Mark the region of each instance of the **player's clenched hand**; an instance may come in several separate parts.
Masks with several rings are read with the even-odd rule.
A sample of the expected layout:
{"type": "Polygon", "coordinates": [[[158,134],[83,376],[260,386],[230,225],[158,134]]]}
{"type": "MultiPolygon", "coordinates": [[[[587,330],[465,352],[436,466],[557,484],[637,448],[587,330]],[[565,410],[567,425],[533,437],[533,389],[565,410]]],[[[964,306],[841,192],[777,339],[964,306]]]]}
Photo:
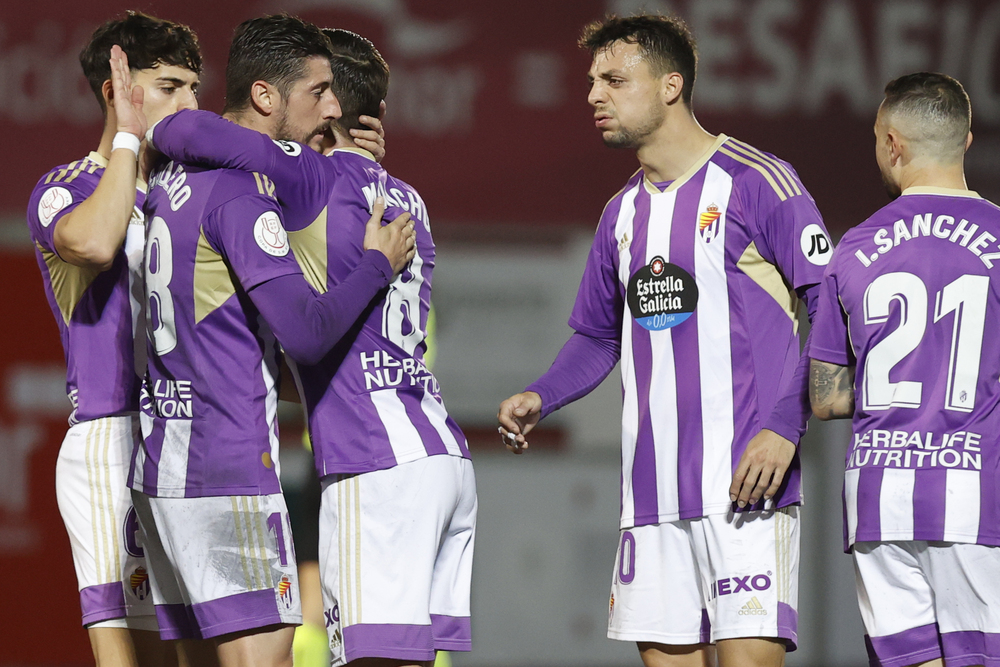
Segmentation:
{"type": "Polygon", "coordinates": [[[110,54],[110,60],[113,101],[117,122],[117,131],[130,133],[142,140],[145,136],[147,128],[147,121],[143,111],[144,92],[141,86],[133,86],[127,56],[118,45],[113,45],[110,54]]]}
{"type": "Polygon", "coordinates": [[[415,252],[415,232],[413,223],[408,212],[404,213],[386,225],[382,226],[382,218],[385,208],[383,197],[378,197],[375,202],[372,213],[366,227],[364,242],[364,249],[369,250],[373,249],[381,252],[386,256],[392,267],[394,274],[400,273],[414,256],[415,252]]]}
{"type": "Polygon", "coordinates": [[[499,425],[498,430],[505,445],[510,451],[516,454],[520,454],[529,447],[525,437],[539,421],[542,404],[541,396],[535,392],[529,391],[512,396],[501,403],[497,417],[499,425]]]}
{"type": "Polygon", "coordinates": [[[381,120],[384,115],[385,104],[383,100],[380,105],[380,118],[363,115],[359,116],[359,122],[372,129],[368,130],[353,128],[349,131],[355,144],[359,147],[372,153],[376,161],[380,163],[385,156],[385,135],[381,120]]]}
{"type": "Polygon", "coordinates": [[[796,451],[795,444],[770,430],[762,429],[749,443],[735,471],[730,490],[730,499],[741,508],[757,503],[761,498],[770,499],[777,493],[796,451]]]}

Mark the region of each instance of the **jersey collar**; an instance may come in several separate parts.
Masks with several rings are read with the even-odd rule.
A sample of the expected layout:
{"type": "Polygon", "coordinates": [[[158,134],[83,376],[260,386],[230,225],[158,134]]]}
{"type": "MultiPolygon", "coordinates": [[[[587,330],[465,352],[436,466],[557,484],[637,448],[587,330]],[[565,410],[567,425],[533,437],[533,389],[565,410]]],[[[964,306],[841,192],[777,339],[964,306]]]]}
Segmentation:
{"type": "Polygon", "coordinates": [[[916,186],[905,189],[900,196],[915,195],[924,195],[928,194],[979,199],[983,199],[977,192],[969,190],[956,189],[928,186],[916,186]]]}

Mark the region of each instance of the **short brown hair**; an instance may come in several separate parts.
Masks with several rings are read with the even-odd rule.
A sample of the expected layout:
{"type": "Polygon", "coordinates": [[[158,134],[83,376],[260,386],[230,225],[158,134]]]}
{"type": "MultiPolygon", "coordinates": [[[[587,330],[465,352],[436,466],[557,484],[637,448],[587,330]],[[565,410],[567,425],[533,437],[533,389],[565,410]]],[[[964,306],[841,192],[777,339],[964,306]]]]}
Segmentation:
{"type": "Polygon", "coordinates": [[[593,55],[617,42],[637,44],[655,76],[660,76],[677,71],[683,78],[682,100],[690,108],[696,75],[697,61],[697,49],[695,39],[685,22],[679,18],[652,14],[641,14],[624,18],[610,15],[585,27],[578,42],[579,46],[587,50],[593,55]]]}
{"type": "Polygon", "coordinates": [[[341,106],[342,117],[333,124],[346,134],[351,129],[364,129],[358,119],[361,114],[378,118],[381,103],[387,95],[390,74],[388,65],[371,41],[353,32],[341,29],[323,29],[324,33],[330,41],[332,48],[331,67],[333,75],[332,88],[341,106]]]}
{"type": "Polygon", "coordinates": [[[94,31],[90,40],[80,53],[79,60],[89,84],[103,110],[106,111],[102,89],[104,82],[111,78],[110,49],[117,44],[127,56],[130,69],[135,70],[149,69],[161,64],[186,68],[200,75],[203,65],[197,37],[189,27],[134,11],[129,11],[124,17],[109,20],[94,31]]]}
{"type": "Polygon", "coordinates": [[[882,114],[899,115],[916,124],[923,135],[921,139],[935,144],[932,148],[940,157],[953,158],[964,156],[967,136],[971,129],[971,103],[968,95],[959,81],[945,74],[929,72],[919,72],[899,77],[888,83],[885,89],[885,99],[882,105],[882,114]]]}

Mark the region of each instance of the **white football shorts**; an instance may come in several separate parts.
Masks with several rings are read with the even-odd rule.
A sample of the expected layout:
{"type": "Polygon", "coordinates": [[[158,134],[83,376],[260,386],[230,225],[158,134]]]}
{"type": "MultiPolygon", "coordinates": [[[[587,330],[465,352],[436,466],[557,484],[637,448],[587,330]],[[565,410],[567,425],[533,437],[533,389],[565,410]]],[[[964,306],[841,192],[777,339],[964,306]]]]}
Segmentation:
{"type": "Polygon", "coordinates": [[[150,582],[162,640],[207,638],[278,624],[301,624],[302,618],[296,567],[287,510],[282,495],[175,498],[152,497],[134,490],[132,496],[139,518],[150,571],[150,582]]]}
{"type": "Polygon", "coordinates": [[[58,506],[69,536],[79,588],[83,625],[90,627],[120,627],[156,631],[157,627],[143,550],[127,481],[133,446],[137,439],[138,420],[132,416],[116,416],[81,422],[72,426],[62,442],[56,465],[56,491],[58,506]]]}
{"type": "Polygon", "coordinates": [[[959,543],[914,541],[910,542],[858,542],[853,548],[860,610],[867,631],[866,642],[873,666],[900,667],[943,657],[948,667],[1000,664],[1000,547],[959,543]]]}
{"type": "Polygon", "coordinates": [[[436,650],[471,651],[470,590],[477,507],[475,480],[471,460],[447,455],[436,455],[378,471],[353,475],[329,475],[323,478],[320,523],[320,565],[327,630],[334,667],[364,656],[419,661],[434,660],[436,650]]]}
{"type": "Polygon", "coordinates": [[[798,506],[773,510],[753,511],[634,527],[621,531],[610,600],[608,637],[619,640],[679,645],[714,643],[721,639],[762,637],[784,639],[789,651],[794,650],[797,639],[797,604],[799,547],[798,506]]]}

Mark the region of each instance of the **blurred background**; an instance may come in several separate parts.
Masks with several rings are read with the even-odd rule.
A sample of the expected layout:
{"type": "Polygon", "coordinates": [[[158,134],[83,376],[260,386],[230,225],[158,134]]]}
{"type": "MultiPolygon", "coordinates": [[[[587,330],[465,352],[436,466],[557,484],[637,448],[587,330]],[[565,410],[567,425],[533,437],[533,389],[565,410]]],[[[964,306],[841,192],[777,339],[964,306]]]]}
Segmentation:
{"type": "MultiPolygon", "coordinates": [[[[437,327],[436,370],[447,406],[471,439],[479,484],[480,518],[474,580],[474,652],[454,656],[455,666],[640,665],[634,645],[605,639],[609,588],[617,539],[620,392],[617,371],[592,395],[545,420],[528,455],[515,458],[501,449],[494,431],[497,404],[543,373],[570,332],[565,324],[601,208],[638,166],[633,153],[604,148],[586,103],[589,57],[574,46],[582,25],[608,12],[629,13],[641,8],[681,14],[691,23],[701,47],[694,108],[706,130],[729,134],[792,162],[815,199],[835,240],[886,202],[873,156],[872,124],[885,82],[900,74],[926,69],[946,72],[962,80],[972,97],[974,142],[967,158],[969,187],[996,201],[1000,198],[1000,1],[974,0],[418,0],[140,0],[133,5],[113,0],[25,2],[5,0],[0,9],[0,135],[7,157],[0,165],[0,292],[6,320],[0,331],[0,565],[4,580],[0,608],[0,665],[93,665],[79,610],[69,543],[56,510],[53,467],[69,413],[60,340],[46,302],[24,221],[25,205],[35,181],[51,167],[83,157],[98,145],[101,113],[80,72],[76,55],[96,25],[130,7],[188,24],[199,34],[206,62],[200,105],[221,111],[225,60],[232,29],[245,18],[284,10],[325,26],[348,28],[372,39],[392,67],[386,127],[389,171],[418,187],[428,205],[439,251],[434,287],[437,327]]],[[[803,509],[799,644],[788,665],[861,667],[867,663],[850,559],[841,552],[841,475],[849,425],[812,423],[802,446],[808,504],[803,509]]],[[[309,461],[300,452],[297,408],[287,408],[285,484],[293,488],[309,461]]]]}

